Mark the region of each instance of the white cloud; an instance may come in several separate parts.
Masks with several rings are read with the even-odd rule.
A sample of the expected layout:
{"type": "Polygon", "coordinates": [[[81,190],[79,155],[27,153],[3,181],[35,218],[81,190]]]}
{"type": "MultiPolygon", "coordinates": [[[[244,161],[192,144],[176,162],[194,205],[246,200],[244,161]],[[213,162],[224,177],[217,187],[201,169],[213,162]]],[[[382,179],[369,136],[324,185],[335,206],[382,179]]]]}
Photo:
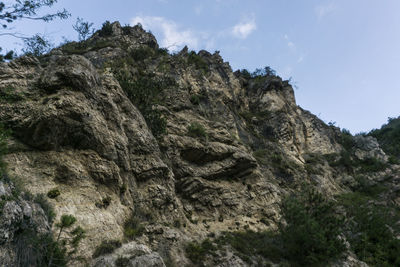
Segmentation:
{"type": "Polygon", "coordinates": [[[168,48],[170,50],[175,51],[182,47],[186,45],[192,49],[199,49],[199,34],[189,29],[181,29],[174,21],[168,20],[162,17],[150,16],[136,16],[131,20],[131,24],[135,25],[139,23],[146,29],[155,32],[160,32],[161,36],[160,46],[168,48]]]}
{"type": "Polygon", "coordinates": [[[233,35],[234,36],[241,39],[245,39],[250,34],[257,28],[254,17],[251,19],[247,21],[243,21],[237,24],[233,27],[231,32],[233,35]]]}
{"type": "Polygon", "coordinates": [[[295,49],[295,44],[293,42],[289,41],[287,44],[290,49],[295,49]]]}
{"type": "Polygon", "coordinates": [[[335,4],[332,2],[324,5],[322,5],[316,6],[314,10],[319,20],[320,19],[321,19],[327,15],[333,12],[336,8],[335,4]]]}

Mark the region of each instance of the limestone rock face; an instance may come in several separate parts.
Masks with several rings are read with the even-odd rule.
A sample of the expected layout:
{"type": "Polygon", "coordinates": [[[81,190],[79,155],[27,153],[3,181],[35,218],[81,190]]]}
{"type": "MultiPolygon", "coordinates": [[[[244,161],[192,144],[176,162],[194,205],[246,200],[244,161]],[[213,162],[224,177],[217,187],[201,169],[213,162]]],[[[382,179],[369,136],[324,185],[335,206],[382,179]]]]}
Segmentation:
{"type": "Polygon", "coordinates": [[[380,160],[387,161],[388,157],[386,155],[380,147],[377,141],[374,137],[370,136],[365,136],[359,135],[355,137],[355,141],[357,150],[355,151],[356,155],[359,159],[372,158],[376,158],[380,160]]]}
{"type": "Polygon", "coordinates": [[[0,181],[0,195],[2,203],[0,213],[0,266],[21,266],[29,264],[29,252],[30,248],[25,244],[21,246],[20,243],[23,238],[22,236],[24,232],[43,234],[49,233],[51,229],[46,215],[41,206],[33,201],[28,201],[21,197],[14,197],[13,193],[15,189],[15,185],[11,182],[3,182],[8,178],[4,177],[4,181],[0,181]]]}
{"type": "Polygon", "coordinates": [[[113,253],[99,258],[94,261],[93,266],[99,267],[106,266],[120,266],[122,265],[117,265],[118,261],[124,263],[123,267],[124,266],[131,267],[165,267],[163,260],[159,254],[150,250],[147,246],[138,244],[135,242],[130,242],[117,249],[113,253]]]}
{"type": "MultiPolygon", "coordinates": [[[[93,266],[115,266],[117,260],[123,258],[127,266],[165,266],[166,260],[179,265],[191,264],[185,256],[184,245],[191,240],[201,240],[211,234],[247,229],[262,230],[275,228],[280,217],[279,205],[282,197],[291,188],[305,180],[314,182],[324,191],[332,194],[345,190],[346,186],[325,160],[317,161],[314,171],[307,167],[311,156],[340,153],[339,129],[327,125],[315,116],[297,106],[291,85],[277,76],[267,75],[260,80],[252,79],[232,70],[217,52],[188,52],[187,48],[173,56],[160,49],[153,35],[144,31],[140,26],[123,27],[113,22],[111,34],[97,33],[83,44],[72,43],[56,49],[40,58],[25,56],[8,63],[0,63],[0,88],[12,88],[13,101],[0,101],[0,122],[13,131],[9,141],[9,152],[5,157],[10,175],[20,178],[32,194],[45,194],[56,187],[61,194],[50,201],[57,213],[56,221],[64,214],[73,214],[77,219],[77,224],[86,230],[86,237],[78,248],[78,254],[93,266]],[[144,235],[97,259],[91,259],[94,250],[105,240],[124,240],[125,223],[132,215],[145,226],[144,235]],[[166,77],[174,82],[160,89],[151,105],[145,107],[136,101],[141,95],[127,91],[126,86],[139,90],[153,85],[166,77]],[[154,119],[147,114],[159,114],[165,122],[165,133],[155,137],[151,130],[154,119]],[[138,83],[142,77],[154,77],[144,83],[138,83]],[[122,74],[132,78],[133,82],[122,79],[122,74]]],[[[33,211],[38,207],[19,201],[9,201],[3,208],[4,215],[0,220],[0,242],[9,242],[16,230],[15,225],[26,220],[39,220],[33,211]]],[[[373,139],[361,138],[356,142],[361,158],[366,150],[385,161],[386,157],[373,139]]],[[[242,266],[247,264],[236,256],[232,255],[218,266],[242,266]]],[[[9,189],[0,181],[0,196],[8,194],[9,189]]]]}

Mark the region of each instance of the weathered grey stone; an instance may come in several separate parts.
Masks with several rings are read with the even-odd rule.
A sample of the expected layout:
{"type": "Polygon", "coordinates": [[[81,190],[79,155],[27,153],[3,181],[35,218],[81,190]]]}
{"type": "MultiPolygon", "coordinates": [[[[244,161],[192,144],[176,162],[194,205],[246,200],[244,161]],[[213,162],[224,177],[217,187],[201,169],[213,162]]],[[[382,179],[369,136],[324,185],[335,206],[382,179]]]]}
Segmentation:
{"type": "Polygon", "coordinates": [[[91,266],[99,267],[108,266],[117,266],[115,262],[119,259],[125,259],[126,266],[133,267],[164,267],[165,265],[163,260],[159,254],[150,250],[147,246],[134,242],[130,242],[117,249],[111,254],[105,255],[95,259],[91,266]]]}

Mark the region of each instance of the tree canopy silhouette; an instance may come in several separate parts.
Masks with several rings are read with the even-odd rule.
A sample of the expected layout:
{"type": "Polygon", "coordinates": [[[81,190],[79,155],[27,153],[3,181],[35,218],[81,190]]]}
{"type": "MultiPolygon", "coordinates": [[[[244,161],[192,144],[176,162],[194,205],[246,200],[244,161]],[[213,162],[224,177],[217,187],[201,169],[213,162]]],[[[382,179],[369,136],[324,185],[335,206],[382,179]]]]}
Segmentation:
{"type": "MultiPolygon", "coordinates": [[[[70,14],[66,9],[55,11],[54,13],[40,14],[38,13],[41,8],[46,7],[50,7],[57,3],[57,0],[32,0],[28,1],[16,0],[14,4],[9,4],[3,1],[0,1],[0,25],[2,29],[2,32],[0,32],[0,36],[9,36],[25,40],[30,38],[22,34],[16,32],[12,29],[9,28],[10,24],[18,20],[26,19],[31,20],[38,20],[48,22],[58,18],[63,19],[69,18],[70,14]]],[[[15,52],[10,51],[5,54],[1,53],[2,49],[0,46],[0,61],[9,60],[13,58],[15,52]]]]}

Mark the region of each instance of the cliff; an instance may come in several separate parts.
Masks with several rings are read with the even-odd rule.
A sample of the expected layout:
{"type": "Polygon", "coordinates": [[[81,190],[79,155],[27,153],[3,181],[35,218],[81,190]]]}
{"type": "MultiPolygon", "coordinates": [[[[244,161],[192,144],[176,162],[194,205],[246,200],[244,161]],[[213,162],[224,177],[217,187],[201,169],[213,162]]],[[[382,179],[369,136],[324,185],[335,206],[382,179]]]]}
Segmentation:
{"type": "MultiPolygon", "coordinates": [[[[24,56],[8,63],[0,63],[0,87],[4,89],[0,101],[0,122],[13,132],[8,139],[8,152],[4,157],[8,175],[22,181],[23,188],[34,196],[42,194],[46,196],[52,190],[58,194],[47,199],[56,212],[55,223],[65,214],[74,215],[77,224],[86,232],[70,265],[113,266],[125,262],[126,266],[191,266],[194,262],[186,256],[186,246],[190,241],[216,237],[226,232],[277,230],[281,219],[281,202],[285,196],[298,190],[304,182],[311,185],[326,196],[332,197],[352,190],[364,165],[352,165],[351,169],[340,163],[346,148],[345,135],[339,128],[328,125],[296,104],[292,85],[278,76],[268,73],[252,75],[244,71],[233,71],[217,52],[213,54],[206,51],[191,52],[186,48],[173,55],[159,48],[154,36],[139,27],[123,27],[114,22],[108,30],[100,30],[84,42],[66,44],[41,57],[24,56]],[[112,253],[91,257],[103,241],[117,240],[121,242],[112,253]],[[130,224],[136,226],[134,233],[126,231],[130,224]]],[[[34,216],[24,216],[27,204],[31,210],[41,209],[32,201],[25,205],[24,197],[17,197],[11,209],[9,200],[5,202],[3,213],[18,211],[18,215],[6,220],[2,217],[0,225],[0,238],[3,251],[14,251],[22,219],[32,223],[38,219],[34,216]]],[[[351,144],[351,159],[353,163],[373,158],[387,164],[387,157],[373,137],[357,136],[351,144]]],[[[202,264],[209,266],[236,266],[255,265],[255,259],[245,260],[228,247],[227,252],[208,256],[202,264]]],[[[398,172],[395,166],[364,172],[371,182],[398,172]]],[[[5,257],[5,252],[0,252],[0,263],[13,265],[17,257],[5,257]]],[[[353,254],[342,261],[350,266],[361,264],[353,254]]],[[[49,223],[41,222],[41,229],[49,229],[49,223]]],[[[260,262],[267,264],[273,260],[264,257],[260,262]]]]}

